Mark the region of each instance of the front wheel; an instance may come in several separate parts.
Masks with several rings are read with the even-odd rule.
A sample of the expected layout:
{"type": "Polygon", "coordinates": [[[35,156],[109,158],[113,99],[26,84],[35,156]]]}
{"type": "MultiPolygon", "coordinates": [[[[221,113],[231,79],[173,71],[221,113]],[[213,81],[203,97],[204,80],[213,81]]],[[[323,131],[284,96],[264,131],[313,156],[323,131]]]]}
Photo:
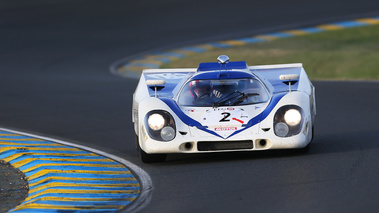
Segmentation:
{"type": "Polygon", "coordinates": [[[142,162],[147,163],[153,163],[162,162],[166,159],[167,155],[168,154],[148,154],[145,152],[140,148],[139,149],[140,153],[140,157],[142,161],[142,162]]]}
{"type": "Polygon", "coordinates": [[[302,153],[308,153],[310,150],[311,146],[311,142],[308,144],[306,144],[308,145],[303,148],[299,149],[299,152],[302,153]]]}
{"type": "Polygon", "coordinates": [[[135,142],[136,150],[139,151],[140,151],[139,140],[139,138],[137,134],[135,134],[135,142]]]}

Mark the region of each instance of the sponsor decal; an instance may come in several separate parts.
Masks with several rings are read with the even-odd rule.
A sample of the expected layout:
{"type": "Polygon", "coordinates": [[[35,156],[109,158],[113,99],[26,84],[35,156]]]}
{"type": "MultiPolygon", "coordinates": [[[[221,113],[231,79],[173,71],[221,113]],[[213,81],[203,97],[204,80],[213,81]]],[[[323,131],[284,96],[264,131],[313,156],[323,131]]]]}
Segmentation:
{"type": "Polygon", "coordinates": [[[217,127],[216,126],[215,131],[236,131],[237,129],[237,127],[217,127]]]}
{"type": "Polygon", "coordinates": [[[206,112],[210,113],[208,112],[223,111],[232,111],[236,110],[236,108],[230,107],[224,108],[226,107],[222,108],[224,107],[219,107],[217,108],[207,109],[206,112]]]}
{"type": "Polygon", "coordinates": [[[194,112],[196,110],[194,109],[183,109],[183,111],[188,112],[194,112]]]}

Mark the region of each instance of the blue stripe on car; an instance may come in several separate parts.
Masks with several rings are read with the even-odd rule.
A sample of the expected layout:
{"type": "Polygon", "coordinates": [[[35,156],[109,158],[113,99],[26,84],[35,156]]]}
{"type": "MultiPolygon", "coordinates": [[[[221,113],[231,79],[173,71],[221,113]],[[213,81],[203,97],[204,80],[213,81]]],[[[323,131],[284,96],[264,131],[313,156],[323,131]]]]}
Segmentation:
{"type": "Polygon", "coordinates": [[[173,99],[167,98],[160,98],[166,105],[170,107],[170,108],[180,119],[182,121],[189,126],[194,127],[204,127],[199,122],[191,118],[184,113],[173,99]]]}
{"type": "Polygon", "coordinates": [[[187,125],[191,127],[196,127],[201,130],[219,137],[224,138],[215,132],[207,129],[209,127],[205,126],[204,126],[199,122],[186,115],[180,108],[174,100],[169,98],[160,98],[166,105],[170,107],[170,108],[179,118],[179,119],[187,125]]]}
{"type": "Polygon", "coordinates": [[[252,74],[247,72],[239,71],[222,71],[218,72],[206,72],[198,74],[192,77],[191,80],[199,80],[218,79],[232,79],[247,78],[251,78],[256,77],[252,74]]]}
{"type": "Polygon", "coordinates": [[[247,63],[244,61],[233,61],[226,64],[222,64],[215,62],[200,63],[197,70],[198,72],[207,71],[213,71],[239,69],[248,69],[247,63]]]}
{"type": "Polygon", "coordinates": [[[247,129],[248,128],[253,126],[265,119],[271,112],[277,104],[286,93],[283,93],[275,95],[271,98],[270,102],[264,111],[258,115],[248,121],[248,123],[243,125],[244,128],[237,131],[232,134],[226,138],[225,138],[221,136],[215,132],[208,129],[207,128],[209,127],[201,125],[201,123],[191,118],[184,113],[173,99],[167,98],[160,98],[166,105],[170,107],[170,108],[179,118],[179,119],[187,125],[192,127],[196,127],[201,130],[221,138],[226,139],[227,139],[247,129]]]}
{"type": "Polygon", "coordinates": [[[237,131],[233,133],[229,136],[225,139],[227,139],[247,129],[248,128],[253,126],[257,124],[266,118],[271,112],[284,95],[288,94],[286,93],[283,93],[275,95],[271,98],[271,100],[270,102],[264,111],[258,115],[253,118],[249,120],[247,124],[242,125],[244,128],[237,131]]]}

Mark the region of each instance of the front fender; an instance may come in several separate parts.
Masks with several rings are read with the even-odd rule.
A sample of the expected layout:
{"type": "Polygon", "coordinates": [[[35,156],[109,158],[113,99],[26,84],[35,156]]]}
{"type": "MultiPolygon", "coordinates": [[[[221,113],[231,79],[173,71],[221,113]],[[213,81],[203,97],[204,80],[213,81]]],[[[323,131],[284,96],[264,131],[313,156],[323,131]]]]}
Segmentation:
{"type": "MultiPolygon", "coordinates": [[[[178,114],[182,113],[184,114],[179,107],[173,109],[173,106],[170,107],[167,103],[167,101],[164,101],[158,98],[152,97],[150,97],[143,100],[139,103],[138,118],[138,129],[139,143],[141,148],[145,150],[145,143],[143,143],[149,139],[150,139],[147,133],[146,134],[145,121],[145,117],[150,111],[155,110],[162,110],[167,112],[171,114],[175,122],[176,128],[176,138],[172,141],[175,141],[177,137],[179,137],[183,134],[187,134],[190,130],[188,125],[184,122],[182,120],[178,115],[178,114]]],[[[175,101],[171,100],[171,104],[176,104],[175,101]]],[[[170,143],[168,142],[161,142],[164,143],[170,143]]]]}
{"type": "MultiPolygon", "coordinates": [[[[303,92],[299,91],[296,91],[285,94],[281,99],[275,106],[268,116],[264,119],[261,121],[259,130],[267,129],[265,130],[269,129],[273,131],[274,116],[278,109],[282,107],[283,106],[290,105],[294,105],[298,106],[303,110],[304,114],[304,124],[311,121],[311,115],[309,99],[309,95],[303,92]]],[[[261,130],[260,133],[264,133],[261,130]]]]}

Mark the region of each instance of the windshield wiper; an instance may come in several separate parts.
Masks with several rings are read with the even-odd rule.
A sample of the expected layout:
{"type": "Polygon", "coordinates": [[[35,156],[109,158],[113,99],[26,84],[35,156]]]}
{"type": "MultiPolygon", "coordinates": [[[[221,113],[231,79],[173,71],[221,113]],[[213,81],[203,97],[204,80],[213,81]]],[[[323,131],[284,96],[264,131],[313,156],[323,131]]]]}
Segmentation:
{"type": "Polygon", "coordinates": [[[260,94],[256,93],[240,93],[240,94],[236,101],[231,104],[232,105],[237,105],[241,103],[247,99],[248,98],[253,96],[257,96],[260,94]]]}
{"type": "Polygon", "coordinates": [[[233,92],[229,94],[220,100],[214,103],[213,104],[213,108],[221,106],[219,105],[223,105],[227,103],[228,103],[229,106],[235,105],[241,103],[249,97],[256,96],[260,95],[257,93],[243,93],[236,90],[236,91],[233,92]],[[237,93],[237,95],[233,96],[232,95],[237,93]],[[232,101],[233,99],[237,99],[233,102],[232,101]]]}

